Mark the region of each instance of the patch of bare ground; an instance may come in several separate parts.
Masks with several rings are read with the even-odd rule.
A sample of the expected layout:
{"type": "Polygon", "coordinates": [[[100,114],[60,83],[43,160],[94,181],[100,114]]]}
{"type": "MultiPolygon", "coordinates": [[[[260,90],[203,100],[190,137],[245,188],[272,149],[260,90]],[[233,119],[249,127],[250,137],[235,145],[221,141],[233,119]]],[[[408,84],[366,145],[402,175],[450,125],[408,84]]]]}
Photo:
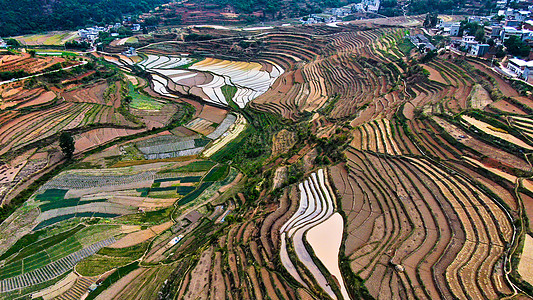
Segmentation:
{"type": "Polygon", "coordinates": [[[223,276],[222,271],[222,252],[219,251],[215,252],[213,267],[211,274],[210,285],[211,290],[210,291],[210,299],[216,300],[217,299],[221,299],[225,298],[226,292],[226,287],[223,276]]]}
{"type": "Polygon", "coordinates": [[[272,155],[272,156],[276,156],[280,154],[284,153],[290,150],[294,145],[296,143],[295,136],[294,132],[289,131],[285,129],[283,129],[273,136],[272,155]]]}
{"type": "Polygon", "coordinates": [[[515,198],[508,190],[509,185],[507,189],[501,185],[505,185],[505,182],[496,182],[483,176],[462,164],[457,162],[449,161],[448,163],[452,165],[455,168],[464,172],[469,176],[474,179],[500,197],[511,209],[515,210],[519,207],[515,198]]]}
{"type": "Polygon", "coordinates": [[[14,213],[10,216],[3,222],[0,225],[0,236],[3,238],[0,238],[0,254],[8,250],[14,243],[25,235],[29,233],[33,227],[37,225],[36,220],[40,213],[38,209],[34,209],[23,212],[19,210],[14,213]]]}
{"type": "Polygon", "coordinates": [[[152,238],[165,230],[169,229],[174,223],[170,221],[159,225],[153,226],[147,229],[135,232],[128,234],[113,244],[108,247],[112,248],[124,248],[132,246],[140,243],[152,238]]]}
{"type": "Polygon", "coordinates": [[[533,198],[526,194],[522,193],[519,193],[520,197],[522,200],[525,210],[525,212],[529,220],[529,230],[533,231],[533,198]]]}
{"type": "Polygon", "coordinates": [[[474,149],[482,154],[506,164],[522,170],[529,171],[531,167],[528,162],[523,159],[519,158],[504,151],[487,144],[475,138],[458,127],[438,117],[432,117],[437,123],[442,128],[455,139],[466,146],[474,149]]]}
{"type": "Polygon", "coordinates": [[[146,272],[146,268],[139,268],[129,273],[123,277],[112,285],[99,295],[96,298],[96,300],[100,300],[115,299],[123,290],[125,288],[138,276],[144,272],[146,272]]]}
{"type": "Polygon", "coordinates": [[[533,237],[526,233],[524,245],[521,257],[520,256],[520,261],[518,265],[518,271],[522,278],[530,284],[533,284],[533,237]]]}
{"type": "Polygon", "coordinates": [[[443,84],[447,84],[446,80],[444,79],[438,71],[426,65],[422,64],[420,65],[429,72],[429,79],[443,84]]]}
{"type": "Polygon", "coordinates": [[[286,166],[282,166],[277,168],[274,174],[273,181],[273,189],[280,188],[287,178],[287,168],[286,166]]]}
{"type": "Polygon", "coordinates": [[[226,116],[228,112],[227,110],[220,108],[208,105],[204,105],[199,116],[197,117],[204,119],[205,119],[214,123],[220,124],[223,121],[226,116]]]}
{"type": "Polygon", "coordinates": [[[209,272],[211,268],[212,263],[213,247],[212,247],[202,252],[198,260],[198,263],[191,273],[190,273],[193,279],[189,284],[187,291],[183,299],[207,299],[209,291],[209,272]]]}
{"type": "Polygon", "coordinates": [[[470,100],[470,106],[475,109],[479,109],[481,110],[492,103],[493,102],[488,91],[483,88],[480,84],[476,84],[473,88],[469,96],[470,100]]]}
{"type": "Polygon", "coordinates": [[[508,113],[524,115],[527,115],[527,113],[523,111],[523,110],[511,103],[505,100],[498,100],[500,101],[493,102],[490,106],[495,108],[498,110],[508,113]]]}

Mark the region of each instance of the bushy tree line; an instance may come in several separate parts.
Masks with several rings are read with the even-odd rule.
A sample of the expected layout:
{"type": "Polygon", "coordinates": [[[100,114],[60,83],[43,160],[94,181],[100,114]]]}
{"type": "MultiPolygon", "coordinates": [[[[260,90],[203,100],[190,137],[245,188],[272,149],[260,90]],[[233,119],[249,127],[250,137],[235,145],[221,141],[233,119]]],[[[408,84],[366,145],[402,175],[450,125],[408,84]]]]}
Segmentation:
{"type": "MultiPolygon", "coordinates": [[[[429,13],[460,13],[466,2],[461,0],[410,0],[408,6],[404,7],[407,14],[413,15],[429,13]]],[[[397,16],[402,15],[404,11],[400,5],[405,3],[405,1],[398,2],[397,0],[382,0],[380,7],[380,13],[389,16],[397,16]]],[[[486,0],[482,0],[479,11],[477,13],[481,14],[495,8],[495,1],[486,0]]]]}
{"type": "Polygon", "coordinates": [[[90,25],[103,25],[121,21],[122,16],[127,15],[134,15],[146,12],[158,5],[168,1],[162,0],[70,0],[50,1],[40,0],[36,1],[32,0],[19,0],[15,1],[7,0],[0,0],[0,5],[2,8],[2,14],[0,14],[0,36],[13,36],[22,34],[54,30],[67,30],[74,29],[90,25]]]}

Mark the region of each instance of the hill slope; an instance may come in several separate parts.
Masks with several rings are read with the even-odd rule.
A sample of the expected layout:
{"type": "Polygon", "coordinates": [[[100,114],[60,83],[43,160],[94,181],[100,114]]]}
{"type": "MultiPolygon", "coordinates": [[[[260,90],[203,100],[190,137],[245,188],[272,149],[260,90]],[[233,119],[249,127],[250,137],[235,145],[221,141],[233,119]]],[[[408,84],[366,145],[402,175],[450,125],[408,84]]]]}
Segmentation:
{"type": "Polygon", "coordinates": [[[37,1],[27,0],[12,1],[4,0],[0,0],[0,5],[3,9],[4,13],[0,15],[0,36],[10,36],[41,31],[73,29],[93,23],[109,24],[120,20],[123,15],[133,15],[145,12],[156,6],[165,2],[165,0],[144,0],[140,1],[134,0],[41,0],[37,1]]]}

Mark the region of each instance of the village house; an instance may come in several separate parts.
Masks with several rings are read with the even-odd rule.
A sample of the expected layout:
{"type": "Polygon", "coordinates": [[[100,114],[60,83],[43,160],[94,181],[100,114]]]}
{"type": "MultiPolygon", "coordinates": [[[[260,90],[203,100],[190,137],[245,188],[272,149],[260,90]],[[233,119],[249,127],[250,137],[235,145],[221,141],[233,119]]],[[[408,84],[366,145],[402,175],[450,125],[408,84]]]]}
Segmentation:
{"type": "Polygon", "coordinates": [[[527,81],[529,77],[529,75],[533,74],[533,61],[527,61],[519,59],[513,58],[514,59],[509,59],[507,66],[508,69],[517,75],[517,77],[521,78],[527,81]]]}

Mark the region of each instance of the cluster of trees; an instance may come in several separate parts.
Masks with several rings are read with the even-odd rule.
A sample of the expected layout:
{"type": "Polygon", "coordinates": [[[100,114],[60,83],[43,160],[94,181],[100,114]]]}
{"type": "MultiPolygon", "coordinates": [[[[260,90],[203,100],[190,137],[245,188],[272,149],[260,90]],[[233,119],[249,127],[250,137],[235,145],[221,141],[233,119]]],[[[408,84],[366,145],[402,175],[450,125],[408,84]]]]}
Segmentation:
{"type": "Polygon", "coordinates": [[[0,19],[0,36],[13,36],[22,34],[54,30],[65,30],[74,29],[90,25],[98,25],[109,24],[120,21],[123,16],[128,15],[136,15],[147,11],[167,1],[163,0],[71,0],[45,1],[21,0],[14,1],[7,0],[0,0],[0,5],[3,10],[0,19]]]}
{"type": "MultiPolygon", "coordinates": [[[[461,25],[459,33],[461,35],[466,34],[474,36],[476,41],[489,44],[491,47],[495,46],[495,42],[493,39],[485,37],[484,28],[487,24],[480,24],[476,22],[467,22],[466,20],[461,22],[461,25]]],[[[528,56],[531,49],[531,47],[526,43],[518,36],[510,36],[504,43],[508,53],[514,56],[519,56],[524,57],[528,56]]],[[[496,57],[500,58],[506,55],[501,45],[496,47],[496,57]]]]}
{"type": "Polygon", "coordinates": [[[219,7],[232,6],[238,14],[239,13],[250,14],[257,11],[263,11],[266,16],[270,16],[273,18],[280,18],[282,15],[282,11],[291,17],[298,17],[313,13],[320,13],[324,8],[339,7],[351,3],[358,2],[354,0],[295,0],[288,1],[278,0],[208,0],[208,2],[219,7]]]}
{"type": "MultiPolygon", "coordinates": [[[[405,7],[401,7],[397,0],[382,0],[379,13],[388,16],[398,16],[403,14],[404,12],[411,15],[424,14],[429,12],[432,13],[453,13],[458,14],[465,5],[465,1],[459,0],[411,0],[405,7]]],[[[482,14],[495,8],[495,1],[487,0],[481,0],[478,13],[482,14]]]]}
{"type": "Polygon", "coordinates": [[[527,57],[529,55],[531,48],[528,44],[523,41],[520,37],[516,36],[511,36],[505,41],[504,42],[505,47],[507,48],[507,52],[512,55],[515,56],[527,57]]]}
{"type": "Polygon", "coordinates": [[[13,79],[25,77],[31,75],[23,70],[15,70],[17,71],[12,71],[0,72],[0,81],[5,81],[13,79]]]}
{"type": "Polygon", "coordinates": [[[428,13],[424,21],[423,26],[427,28],[431,28],[436,26],[438,22],[438,14],[436,13],[428,13]]]}
{"type": "Polygon", "coordinates": [[[84,41],[80,42],[76,41],[67,41],[65,44],[65,48],[68,49],[79,49],[83,50],[91,48],[89,43],[84,41]]]}
{"type": "Polygon", "coordinates": [[[203,34],[205,35],[194,33],[192,33],[185,36],[184,35],[184,40],[188,42],[191,41],[203,41],[210,40],[214,38],[215,37],[209,34],[203,34]]]}
{"type": "Polygon", "coordinates": [[[465,32],[469,35],[474,36],[476,41],[482,42],[486,42],[485,37],[484,28],[484,24],[480,24],[476,22],[469,22],[465,20],[461,22],[460,28],[459,30],[459,34],[460,36],[464,34],[465,32]]]}

